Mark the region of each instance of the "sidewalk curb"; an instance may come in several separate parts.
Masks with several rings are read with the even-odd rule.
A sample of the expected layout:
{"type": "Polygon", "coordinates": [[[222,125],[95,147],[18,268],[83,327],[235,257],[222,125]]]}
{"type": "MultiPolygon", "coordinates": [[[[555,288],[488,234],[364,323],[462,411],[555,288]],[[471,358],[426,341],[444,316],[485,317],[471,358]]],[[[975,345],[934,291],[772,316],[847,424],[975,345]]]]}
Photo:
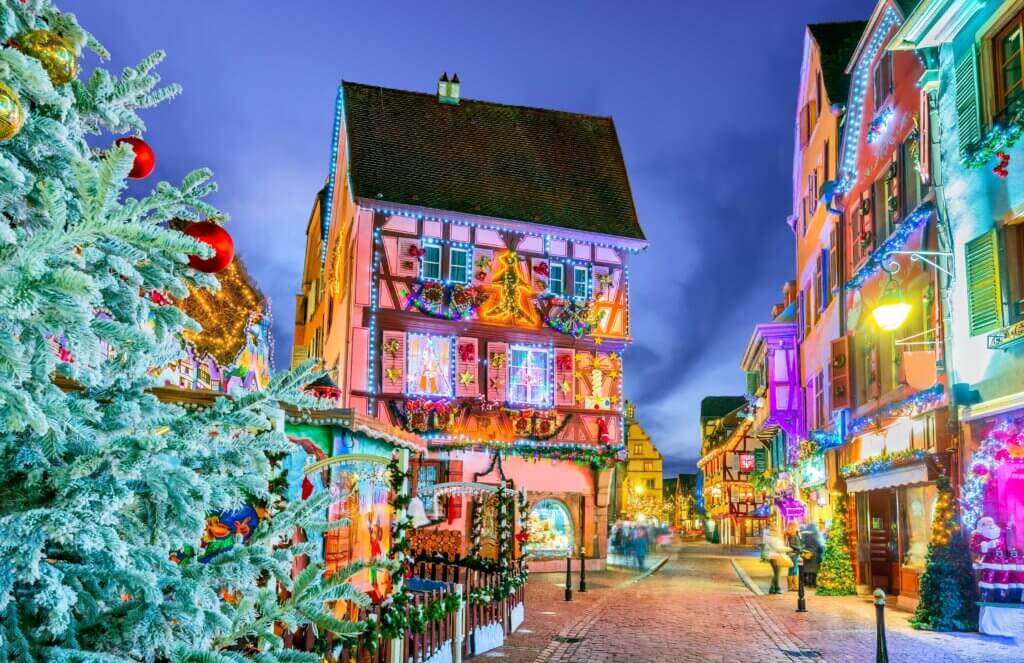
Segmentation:
{"type": "Polygon", "coordinates": [[[756,596],[764,596],[764,592],[756,585],[749,576],[736,561],[735,558],[730,558],[730,562],[743,585],[756,596]]]}
{"type": "Polygon", "coordinates": [[[615,588],[616,589],[630,585],[646,578],[652,575],[663,567],[669,561],[669,557],[665,556],[659,561],[652,565],[642,573],[624,582],[615,588]]]}

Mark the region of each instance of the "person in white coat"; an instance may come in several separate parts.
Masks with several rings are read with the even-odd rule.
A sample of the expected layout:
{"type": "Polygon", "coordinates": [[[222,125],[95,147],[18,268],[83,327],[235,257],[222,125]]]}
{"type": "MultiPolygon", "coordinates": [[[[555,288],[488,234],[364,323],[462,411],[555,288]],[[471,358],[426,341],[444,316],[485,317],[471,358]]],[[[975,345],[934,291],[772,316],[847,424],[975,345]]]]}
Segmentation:
{"type": "Polygon", "coordinates": [[[780,574],[783,569],[783,565],[789,562],[791,549],[786,543],[778,526],[773,525],[767,532],[764,542],[763,556],[771,565],[773,576],[769,592],[771,594],[780,594],[784,592],[780,586],[780,574]]]}

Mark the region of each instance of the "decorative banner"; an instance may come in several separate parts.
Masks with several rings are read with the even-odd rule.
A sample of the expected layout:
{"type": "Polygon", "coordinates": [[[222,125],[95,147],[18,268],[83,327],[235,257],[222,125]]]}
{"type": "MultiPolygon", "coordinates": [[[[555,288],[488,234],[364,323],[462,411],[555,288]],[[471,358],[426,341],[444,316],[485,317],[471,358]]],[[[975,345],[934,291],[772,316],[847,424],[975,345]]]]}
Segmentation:
{"type": "Polygon", "coordinates": [[[742,473],[751,473],[755,468],[755,458],[754,454],[748,453],[738,454],[739,466],[739,471],[742,473]]]}

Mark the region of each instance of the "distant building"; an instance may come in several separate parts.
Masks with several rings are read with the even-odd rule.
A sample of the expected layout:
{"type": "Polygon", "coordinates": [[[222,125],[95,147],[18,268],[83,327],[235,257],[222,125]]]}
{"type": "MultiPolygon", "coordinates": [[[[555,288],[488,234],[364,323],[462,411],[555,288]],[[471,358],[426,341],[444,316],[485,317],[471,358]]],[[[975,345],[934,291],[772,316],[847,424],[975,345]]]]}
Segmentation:
{"type": "Polygon", "coordinates": [[[632,519],[640,515],[662,519],[661,511],[663,488],[663,458],[648,434],[636,418],[636,409],[634,404],[627,402],[625,407],[627,432],[626,441],[626,462],[621,466],[624,470],[618,474],[617,488],[619,515],[624,518],[632,519]]]}
{"type": "Polygon", "coordinates": [[[671,512],[671,525],[682,531],[690,531],[702,527],[703,519],[702,511],[697,507],[697,497],[698,475],[694,473],[686,474],[681,473],[674,477],[665,478],[663,484],[663,498],[665,502],[673,505],[671,512]]]}

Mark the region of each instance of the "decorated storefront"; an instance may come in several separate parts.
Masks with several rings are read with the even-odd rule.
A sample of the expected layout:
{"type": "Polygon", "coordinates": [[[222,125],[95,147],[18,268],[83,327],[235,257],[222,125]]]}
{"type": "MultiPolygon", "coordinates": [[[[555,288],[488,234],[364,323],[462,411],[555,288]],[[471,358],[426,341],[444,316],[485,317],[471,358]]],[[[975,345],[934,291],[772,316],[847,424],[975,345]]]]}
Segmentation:
{"type": "Polygon", "coordinates": [[[530,509],[526,522],[528,537],[522,551],[532,557],[554,557],[563,558],[572,553],[576,539],[575,530],[570,512],[562,501],[555,499],[542,499],[530,509]]]}
{"type": "Polygon", "coordinates": [[[921,575],[924,571],[935,505],[938,498],[937,479],[948,467],[946,455],[936,451],[936,413],[927,413],[916,417],[898,416],[886,427],[869,426],[867,422],[854,421],[858,435],[844,453],[849,461],[841,467],[841,476],[846,480],[847,492],[854,497],[855,510],[851,525],[856,537],[855,573],[858,586],[865,591],[881,588],[889,594],[898,595],[902,604],[916,605],[921,575]]]}
{"type": "Polygon", "coordinates": [[[971,532],[971,549],[981,602],[979,628],[982,633],[1015,637],[1024,636],[1024,416],[1018,415],[983,424],[980,444],[972,455],[967,468],[967,478],[962,491],[963,519],[966,529],[971,532]]]}

